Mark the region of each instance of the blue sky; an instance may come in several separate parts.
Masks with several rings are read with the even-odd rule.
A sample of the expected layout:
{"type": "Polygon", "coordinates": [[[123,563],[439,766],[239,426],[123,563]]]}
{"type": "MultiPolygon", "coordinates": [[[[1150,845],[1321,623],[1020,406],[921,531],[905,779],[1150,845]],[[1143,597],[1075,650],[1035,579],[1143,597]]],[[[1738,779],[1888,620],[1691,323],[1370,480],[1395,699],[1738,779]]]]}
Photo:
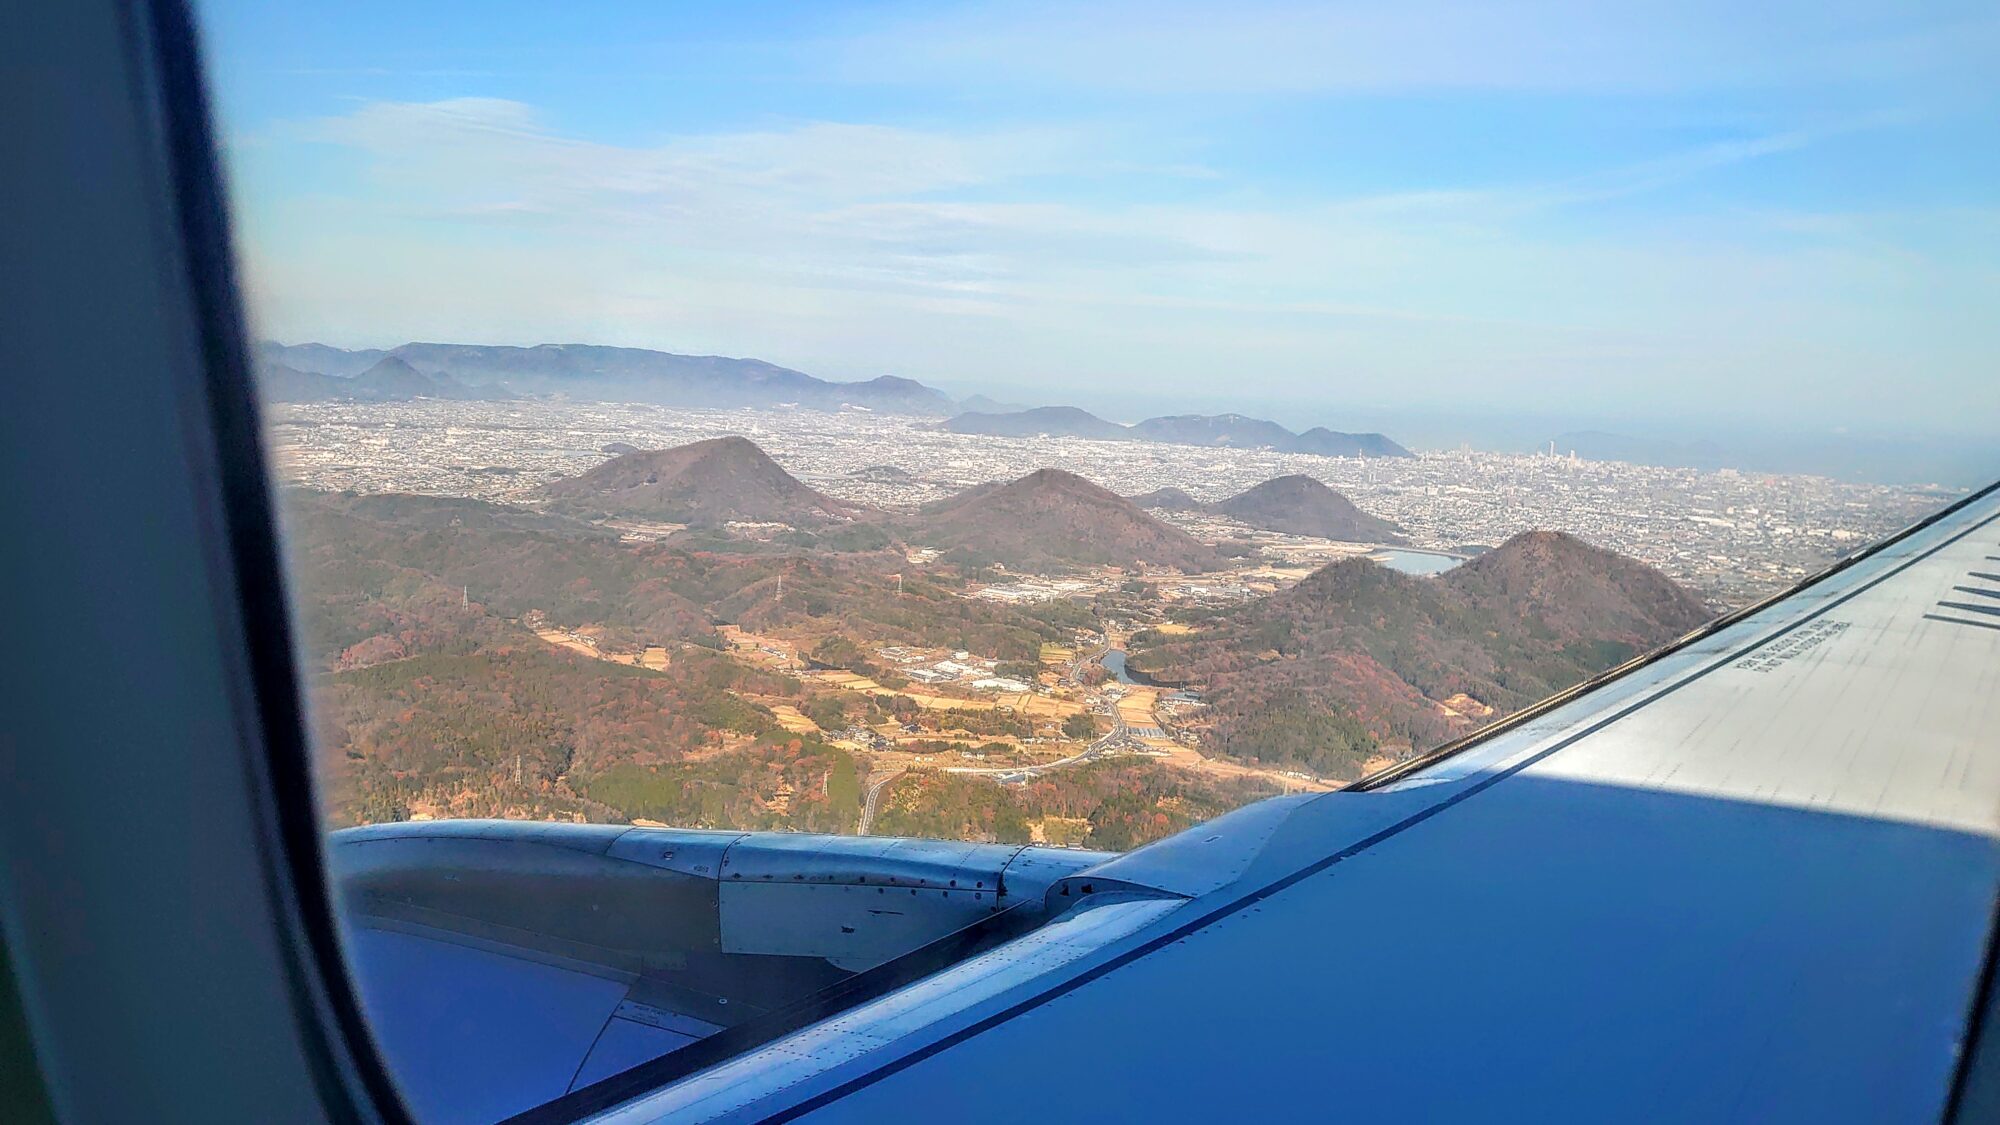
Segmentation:
{"type": "Polygon", "coordinates": [[[1024,401],[1078,401],[1132,417],[1180,406],[1252,405],[1296,423],[1358,424],[1424,409],[1526,415],[1614,427],[1640,419],[1996,436],[2000,416],[2000,10],[1989,4],[1269,4],[469,4],[426,2],[273,5],[234,0],[203,5],[255,314],[269,335],[357,346],[427,340],[603,342],[764,358],[834,379],[893,373],[1024,401]]]}

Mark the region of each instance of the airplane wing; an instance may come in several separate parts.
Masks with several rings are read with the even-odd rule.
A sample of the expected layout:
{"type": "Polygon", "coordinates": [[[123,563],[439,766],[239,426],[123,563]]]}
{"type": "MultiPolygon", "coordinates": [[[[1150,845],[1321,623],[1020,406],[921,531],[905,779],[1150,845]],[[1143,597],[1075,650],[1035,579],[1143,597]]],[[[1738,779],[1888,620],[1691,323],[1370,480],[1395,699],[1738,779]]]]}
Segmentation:
{"type": "MultiPolygon", "coordinates": [[[[437,825],[359,830],[333,846],[350,891],[363,989],[384,1033],[452,1042],[448,1025],[411,1023],[380,984],[402,941],[605,981],[574,1022],[559,1084],[517,1094],[524,1120],[853,1122],[945,1117],[964,1122],[1342,1118],[1346,1120],[1936,1121],[1948,1112],[1988,966],[2000,858],[2000,495],[1991,488],[1792,591],[1454,746],[1340,793],[1273,798],[1123,856],[897,841],[703,834],[643,829],[544,829],[539,849],[593,856],[592,893],[549,901],[527,932],[499,927],[491,895],[516,901],[524,869],[546,890],[582,868],[496,855],[452,858],[447,895],[414,852],[371,869],[352,854],[436,846],[437,825]],[[693,848],[715,867],[682,873],[684,949],[628,949],[573,920],[610,909],[601,887],[622,881],[634,919],[661,893],[657,873],[693,848]],[[765,982],[749,1018],[711,1016],[732,986],[700,966],[734,948],[731,972],[765,982]],[[618,1021],[650,1027],[645,1045],[585,1067],[605,1037],[641,1038],[618,1021]],[[1004,897],[965,901],[960,876],[1004,897]],[[484,869],[493,895],[463,890],[484,869]]],[[[449,1066],[406,1067],[388,1042],[400,1079],[421,1107],[427,1081],[453,1085],[449,1066]]],[[[542,1019],[523,998],[510,1018],[542,1019]]]]}

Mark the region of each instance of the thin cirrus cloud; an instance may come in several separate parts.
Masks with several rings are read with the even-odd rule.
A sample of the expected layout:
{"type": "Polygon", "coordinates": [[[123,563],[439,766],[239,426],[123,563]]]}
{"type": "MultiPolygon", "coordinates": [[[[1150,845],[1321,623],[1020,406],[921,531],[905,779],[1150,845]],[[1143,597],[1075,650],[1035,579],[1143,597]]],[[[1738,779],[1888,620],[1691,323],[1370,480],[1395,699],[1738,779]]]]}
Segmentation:
{"type": "MultiPolygon", "coordinates": [[[[1087,127],[1031,128],[964,133],[811,121],[787,129],[671,138],[647,147],[581,141],[549,129],[532,107],[503,99],[465,98],[433,103],[372,103],[345,114],[275,131],[290,142],[333,147],[355,164],[356,197],[343,202],[429,220],[542,219],[560,230],[570,249],[584,251],[594,239],[643,240],[666,256],[696,251],[761,262],[766,270],[805,277],[898,276],[959,289],[1001,268],[998,261],[1053,256],[1075,261],[1143,263],[1211,256],[1217,252],[1128,223],[1102,222],[1069,205],[1034,201],[951,201],[939,194],[1055,176],[1129,175],[1132,165],[1104,160],[1105,138],[1087,127]]],[[[269,144],[246,148],[246,159],[270,159],[269,144]]]]}
{"type": "Polygon", "coordinates": [[[432,103],[377,103],[281,131],[296,141],[335,147],[357,163],[363,202],[426,217],[546,216],[571,233],[659,239],[662,250],[692,247],[763,254],[781,242],[828,265],[878,252],[910,258],[1013,260],[1016,276],[1093,267],[1180,263],[1282,266],[1290,248],[1311,244],[1324,254],[1335,241],[1356,248],[1418,228],[1489,230],[1528,213],[1651,192],[1726,166],[1804,148],[1813,135],[1797,132],[1703,145],[1634,164],[1552,181],[1361,196],[1276,208],[1245,205],[1223,196],[1209,203],[1177,206],[1099,200],[1079,202],[1039,182],[1055,175],[1072,182],[1119,161],[1104,159],[1104,132],[1078,127],[959,133],[816,121],[778,130],[672,138],[644,148],[586,141],[554,131],[531,106],[499,98],[462,98],[432,103]],[[959,189],[1007,189],[1027,184],[1009,197],[950,198],[959,189]]]}
{"type": "Polygon", "coordinates": [[[380,173],[421,183],[428,177],[457,177],[470,170],[556,194],[568,190],[631,195],[672,195],[704,190],[757,190],[835,199],[936,190],[1066,167],[1082,150],[1083,139],[1073,129],[1018,130],[963,137],[876,125],[815,122],[782,131],[680,137],[652,147],[618,146],[565,137],[547,127],[532,106],[500,98],[468,97],[428,103],[375,102],[344,115],[306,123],[292,132],[300,139],[338,145],[369,156],[380,173]]]}
{"type": "MultiPolygon", "coordinates": [[[[448,337],[505,341],[588,340],[760,356],[837,378],[892,373],[1050,395],[1078,382],[1212,396],[1219,377],[1255,395],[1431,398],[1466,407],[1596,404],[1630,413],[1711,401],[1777,411],[1805,401],[1828,418],[1921,418],[1947,402],[2000,411],[1988,373],[2000,334],[1977,310],[2000,298],[1990,197],[1965,191],[1947,205],[1871,190],[1787,200],[1780,188],[1815,160],[1944,119],[1992,22],[1971,9],[1897,21],[1833,8],[1785,45],[1785,11],[1538,5],[1500,15],[1484,6],[1426,3],[1232,7],[965,9],[857,25],[792,43],[799,96],[750,122],[681,120],[648,137],[629,112],[610,130],[570,102],[559,112],[497,93],[423,99],[357,98],[337,112],[262,124],[234,147],[257,310],[273,334],[359,344],[448,337]],[[1468,89],[1547,99],[1550,113],[1591,98],[1687,115],[1688,127],[1630,129],[1612,152],[1525,146],[1519,159],[1440,172],[1405,163],[1347,176],[1403,140],[1316,134],[1312,161],[1280,176],[1226,144],[1238,135],[1284,142],[1247,104],[1308,108],[1413,90],[1436,116],[1468,89]],[[1204,91],[1222,96],[1196,114],[1175,109],[1204,91]]],[[[1519,102],[1531,143],[1543,102],[1519,102]]]]}

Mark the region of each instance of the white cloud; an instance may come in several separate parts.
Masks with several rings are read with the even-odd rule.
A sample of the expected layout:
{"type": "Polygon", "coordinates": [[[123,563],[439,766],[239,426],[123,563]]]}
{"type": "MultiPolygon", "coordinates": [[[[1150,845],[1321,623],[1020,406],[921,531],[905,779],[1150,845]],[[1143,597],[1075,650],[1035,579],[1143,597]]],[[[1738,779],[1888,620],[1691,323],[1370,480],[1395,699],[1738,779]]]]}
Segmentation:
{"type": "Polygon", "coordinates": [[[1923,411],[1972,385],[2000,340],[1966,311],[2000,296],[1987,256],[2000,242],[1993,225],[1962,224],[1948,235],[1921,214],[1896,225],[1798,215],[1660,216],[1584,236],[1548,218],[1564,208],[1650,191],[1727,165],[1797,150],[1821,134],[1797,131],[1708,146],[1553,184],[1432,188],[1360,199],[1250,205],[1219,181],[1210,194],[1172,205],[1097,200],[1077,182],[1151,163],[1110,130],[1074,127],[949,132],[823,122],[620,146],[566,136],[526,105],[495,99],[369,104],[238,152],[260,184],[278,181],[302,144],[330,150],[354,187],[310,184],[261,194],[246,216],[251,271],[266,330],[288,337],[386,345],[414,338],[508,341],[585,340],[759,356],[835,377],[894,373],[1057,395],[1080,380],[1211,393],[1220,382],[1269,395],[1309,388],[1334,398],[1423,393],[1460,406],[1617,400],[1629,408],[1728,396],[1760,409],[1817,400],[1846,416],[1923,411]]]}
{"type": "Polygon", "coordinates": [[[1010,130],[963,136],[874,125],[806,122],[785,130],[674,137],[654,146],[630,147],[567,139],[548,128],[534,109],[519,102],[489,98],[461,98],[431,103],[374,102],[347,115],[310,122],[297,131],[301,137],[350,147],[371,156],[379,173],[413,189],[455,190],[469,177],[496,177],[534,195],[650,199],[670,208],[678,202],[736,192],[778,193],[820,203],[923,193],[1074,168],[1087,156],[1091,138],[1076,129],[1010,130]]]}

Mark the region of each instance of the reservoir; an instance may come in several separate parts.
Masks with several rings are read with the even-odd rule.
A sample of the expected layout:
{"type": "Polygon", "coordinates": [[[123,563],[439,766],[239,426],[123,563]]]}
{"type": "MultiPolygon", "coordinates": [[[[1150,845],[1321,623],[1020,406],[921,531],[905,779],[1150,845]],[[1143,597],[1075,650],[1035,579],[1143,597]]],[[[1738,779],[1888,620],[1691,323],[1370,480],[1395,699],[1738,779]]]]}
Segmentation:
{"type": "Polygon", "coordinates": [[[1100,657],[1100,661],[1118,683],[1170,690],[1176,690],[1185,686],[1184,682],[1162,680],[1154,677],[1145,672],[1131,669],[1128,665],[1126,652],[1119,649],[1109,649],[1100,657]]]}
{"type": "Polygon", "coordinates": [[[1424,576],[1436,575],[1451,569],[1464,560],[1456,556],[1435,552],[1398,548],[1389,548],[1368,556],[1375,561],[1403,573],[1424,576]]]}
{"type": "Polygon", "coordinates": [[[1118,682],[1126,684],[1136,684],[1140,682],[1131,677],[1126,666],[1126,653],[1118,649],[1110,649],[1103,653],[1100,661],[1111,673],[1118,682]]]}

